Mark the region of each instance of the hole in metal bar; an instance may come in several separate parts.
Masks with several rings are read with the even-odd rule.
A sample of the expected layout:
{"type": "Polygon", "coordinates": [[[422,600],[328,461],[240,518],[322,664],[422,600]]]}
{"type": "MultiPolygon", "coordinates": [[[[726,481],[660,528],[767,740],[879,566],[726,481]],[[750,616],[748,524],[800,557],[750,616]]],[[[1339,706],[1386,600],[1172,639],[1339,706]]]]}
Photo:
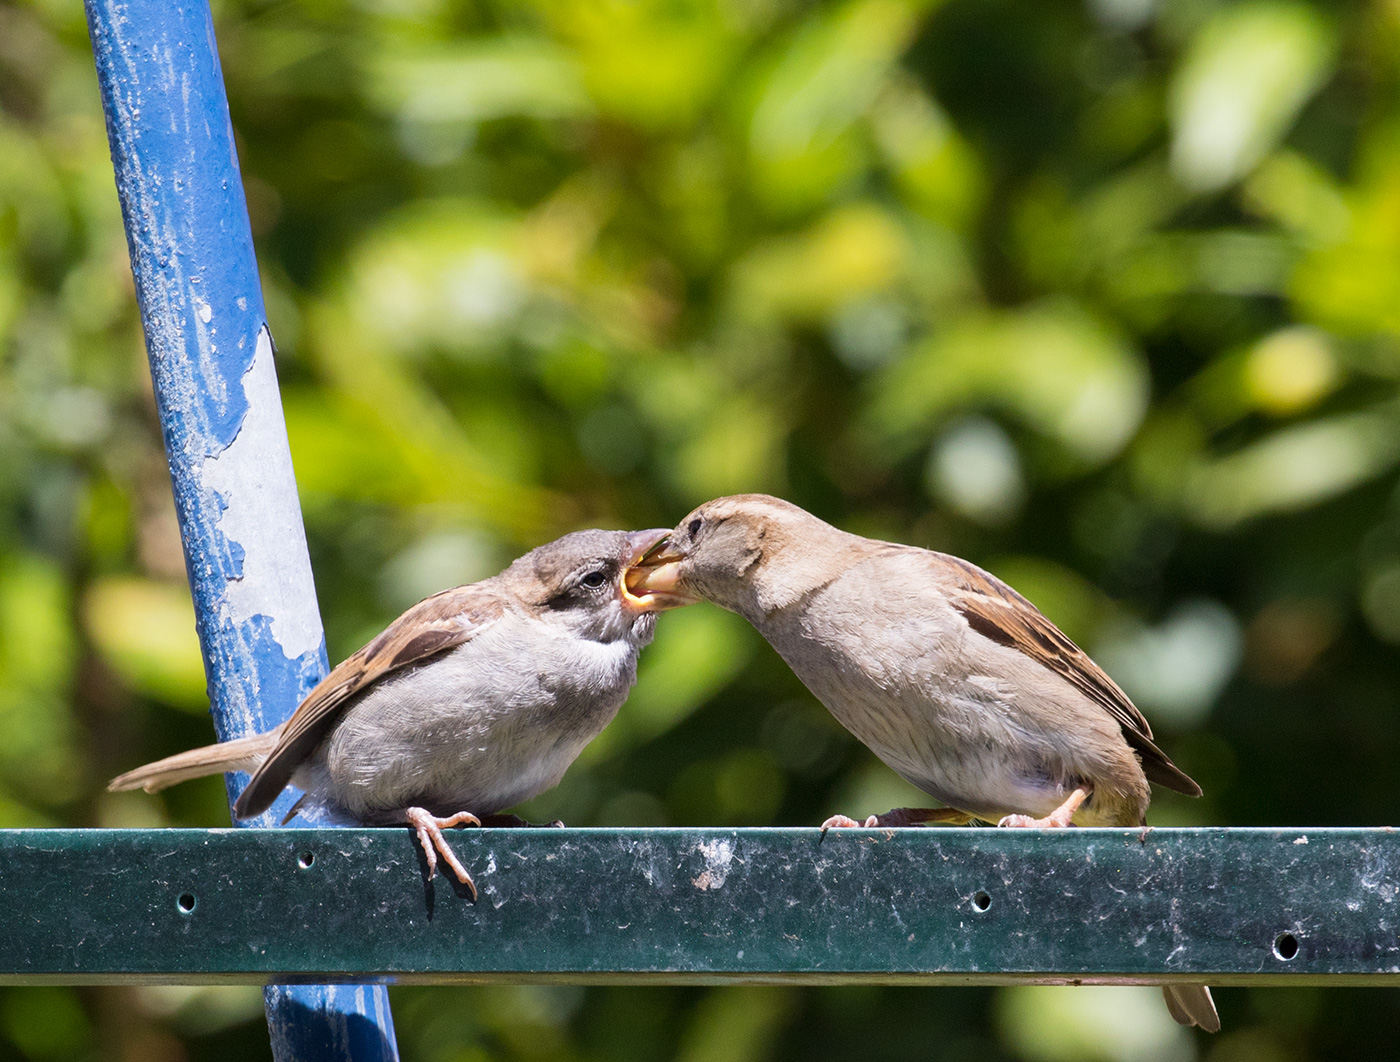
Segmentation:
{"type": "Polygon", "coordinates": [[[314,852],[308,850],[300,853],[298,857],[298,865],[303,869],[311,867],[315,860],[315,856],[314,852]]]}
{"type": "Polygon", "coordinates": [[[1278,935],[1274,941],[1272,950],[1275,957],[1281,961],[1290,961],[1297,956],[1300,946],[1298,938],[1292,932],[1283,932],[1278,935]]]}
{"type": "Polygon", "coordinates": [[[979,890],[972,897],[972,905],[976,911],[981,912],[987,911],[991,905],[992,901],[990,894],[984,890],[979,890]]]}
{"type": "Polygon", "coordinates": [[[180,912],[187,915],[193,912],[197,904],[197,900],[194,894],[186,892],[181,894],[177,899],[177,907],[180,912]]]}

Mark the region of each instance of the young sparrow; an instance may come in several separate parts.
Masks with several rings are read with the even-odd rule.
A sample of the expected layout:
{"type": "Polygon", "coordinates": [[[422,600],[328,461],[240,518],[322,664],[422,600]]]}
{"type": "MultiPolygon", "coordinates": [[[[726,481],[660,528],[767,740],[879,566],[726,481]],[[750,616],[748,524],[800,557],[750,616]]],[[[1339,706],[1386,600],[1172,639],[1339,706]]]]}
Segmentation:
{"type": "MultiPolygon", "coordinates": [[[[714,500],[697,508],[624,579],[633,592],[666,595],[666,603],[699,596],[748,619],[837,720],[904,778],[946,806],[935,809],[900,809],[864,820],[864,826],[899,826],[934,821],[965,824],[973,819],[1020,827],[1131,826],[1145,824],[1150,781],[1193,796],[1202,790],[1157,747],[1146,719],[1113,681],[1024,597],[988,573],[957,557],[845,533],[790,503],[763,495],[741,495],[714,500]]],[[[1173,985],[1163,988],[1174,1019],[1216,1032],[1220,1022],[1206,987],[1173,985]]],[[[823,827],[861,825],[845,816],[834,816],[823,827]]]]}
{"type": "Polygon", "coordinates": [[[623,574],[665,535],[664,530],[621,532],[579,531],[529,552],[497,576],[433,595],[409,609],[371,642],[331,671],[286,722],[268,732],[174,755],[114,778],[108,789],[156,791],[189,778],[240,769],[254,774],[235,804],[234,815],[244,819],[264,812],[289,782],[304,790],[303,802],[318,804],[336,819],[364,825],[410,824],[415,829],[432,877],[439,853],[475,898],[475,885],[441,833],[445,827],[474,823],[555,786],[585,745],[612,720],[635,681],[638,652],[651,641],[658,608],[686,602],[665,594],[633,596],[623,584],[623,574]]]}

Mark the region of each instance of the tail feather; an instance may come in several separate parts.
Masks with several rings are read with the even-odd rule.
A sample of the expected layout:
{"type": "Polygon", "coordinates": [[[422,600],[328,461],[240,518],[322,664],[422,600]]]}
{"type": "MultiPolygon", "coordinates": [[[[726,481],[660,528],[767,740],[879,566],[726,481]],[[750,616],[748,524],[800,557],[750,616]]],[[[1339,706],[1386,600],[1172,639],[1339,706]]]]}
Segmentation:
{"type": "Polygon", "coordinates": [[[1181,1025],[1198,1026],[1207,1032],[1220,1032],[1221,1024],[1209,988],[1203,985],[1181,984],[1165,984],[1162,988],[1168,1009],[1173,1019],[1181,1025]]]}
{"type": "Polygon", "coordinates": [[[278,730],[182,752],[125,773],[110,781],[108,791],[119,791],[143,789],[147,792],[155,792],[186,780],[229,771],[255,771],[276,745],[278,730]]]}

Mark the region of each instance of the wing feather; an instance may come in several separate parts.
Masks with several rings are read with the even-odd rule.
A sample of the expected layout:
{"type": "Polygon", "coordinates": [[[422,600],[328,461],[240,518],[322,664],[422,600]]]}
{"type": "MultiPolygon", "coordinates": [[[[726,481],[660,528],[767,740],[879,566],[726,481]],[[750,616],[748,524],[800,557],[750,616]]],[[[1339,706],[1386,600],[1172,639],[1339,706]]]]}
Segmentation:
{"type": "Polygon", "coordinates": [[[951,602],[975,631],[1000,644],[1015,649],[1059,675],[1104,710],[1118,723],[1127,742],[1139,755],[1149,780],[1188,795],[1201,795],[1200,787],[1174,764],[1155,744],[1149,723],[1124,692],[1095,662],[1066,636],[1026,598],[995,577],[965,560],[939,553],[952,574],[951,602]]]}
{"type": "Polygon", "coordinates": [[[371,642],[341,663],[307,696],[280,730],[279,741],[236,802],[234,814],[243,819],[265,812],[351,700],[387,674],[467,642],[504,614],[502,602],[480,583],[447,590],[423,600],[404,613],[371,642]]]}

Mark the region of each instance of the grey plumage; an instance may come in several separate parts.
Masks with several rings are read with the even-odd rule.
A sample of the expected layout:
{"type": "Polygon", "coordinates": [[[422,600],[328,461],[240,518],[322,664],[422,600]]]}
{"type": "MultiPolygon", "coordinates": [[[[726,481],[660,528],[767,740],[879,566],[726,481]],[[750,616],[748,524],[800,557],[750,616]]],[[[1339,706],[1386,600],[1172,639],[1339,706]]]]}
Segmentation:
{"type": "Polygon", "coordinates": [[[654,632],[656,602],[630,594],[623,585],[624,571],[664,533],[585,531],[566,536],[524,555],[498,576],[432,596],[409,609],[373,641],[335,668],[305,699],[288,721],[268,733],[182,753],[115,778],[108,788],[157,790],[189,778],[231,770],[251,770],[254,776],[234,807],[239,818],[260,814],[290,782],[336,819],[370,825],[410,822],[418,830],[431,869],[440,852],[466,884],[471,882],[440,835],[447,816],[470,822],[510,807],[555,785],[583,747],[611,721],[635,682],[637,657],[654,632]]]}

